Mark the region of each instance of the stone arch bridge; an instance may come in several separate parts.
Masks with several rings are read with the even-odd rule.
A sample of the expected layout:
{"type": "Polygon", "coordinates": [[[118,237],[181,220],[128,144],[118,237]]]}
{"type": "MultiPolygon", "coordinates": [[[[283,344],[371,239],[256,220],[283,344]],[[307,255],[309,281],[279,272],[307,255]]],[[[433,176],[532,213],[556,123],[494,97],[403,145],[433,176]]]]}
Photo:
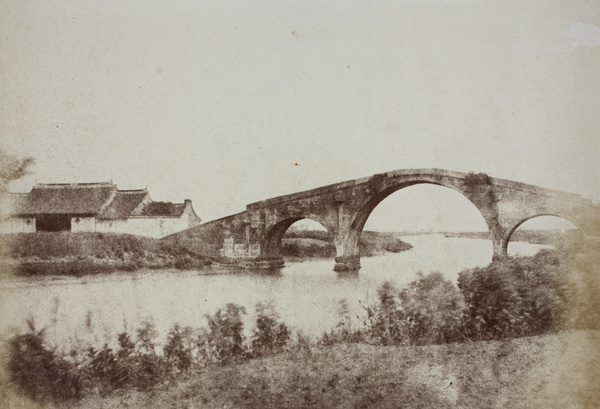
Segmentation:
{"type": "Polygon", "coordinates": [[[380,202],[393,193],[403,188],[418,184],[432,184],[446,187],[459,192],[475,205],[487,223],[493,245],[494,260],[506,257],[508,243],[513,232],[524,222],[534,217],[548,215],[558,216],[572,222],[586,236],[600,236],[600,207],[577,195],[507,180],[492,178],[485,174],[464,173],[435,169],[407,169],[378,174],[373,176],[334,184],[310,190],[273,198],[247,205],[246,211],[197,226],[194,230],[220,231],[219,237],[223,239],[221,252],[224,256],[256,262],[258,266],[275,267],[284,265],[279,250],[283,234],[294,223],[302,219],[311,219],[323,225],[333,237],[337,253],[335,271],[354,270],[360,268],[359,240],[364,226],[370,214],[380,202]]]}

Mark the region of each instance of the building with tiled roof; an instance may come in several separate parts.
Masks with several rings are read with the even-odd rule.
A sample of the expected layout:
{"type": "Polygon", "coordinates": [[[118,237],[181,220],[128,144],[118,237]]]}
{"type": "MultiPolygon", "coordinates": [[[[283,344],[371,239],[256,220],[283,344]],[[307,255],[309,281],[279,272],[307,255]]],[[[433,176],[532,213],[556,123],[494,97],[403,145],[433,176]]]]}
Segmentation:
{"type": "Polygon", "coordinates": [[[162,237],[200,224],[201,220],[195,213],[190,200],[186,200],[182,203],[153,202],[146,189],[132,190],[119,190],[112,182],[102,183],[58,184],[38,184],[32,188],[31,192],[24,194],[9,194],[3,198],[2,205],[9,217],[0,223],[0,232],[5,233],[53,231],[125,233],[154,237],[162,237]]]}

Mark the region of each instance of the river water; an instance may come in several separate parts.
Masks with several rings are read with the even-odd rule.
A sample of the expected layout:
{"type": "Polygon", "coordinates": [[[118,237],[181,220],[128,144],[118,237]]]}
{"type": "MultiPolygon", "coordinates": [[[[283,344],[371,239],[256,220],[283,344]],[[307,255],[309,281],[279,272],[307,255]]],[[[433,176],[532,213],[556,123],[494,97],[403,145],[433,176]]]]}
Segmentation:
{"type": "MultiPolygon", "coordinates": [[[[213,313],[231,301],[246,308],[246,330],[250,331],[254,321],[254,309],[257,302],[272,302],[282,319],[293,331],[314,337],[338,323],[340,301],[345,299],[351,312],[360,315],[365,311],[361,306],[373,303],[377,300],[377,290],[384,281],[392,281],[399,289],[413,281],[419,271],[424,273],[439,271],[456,284],[459,271],[489,264],[492,256],[492,246],[489,240],[446,238],[441,235],[409,236],[403,239],[413,245],[413,249],[405,252],[361,259],[362,268],[358,273],[338,274],[333,271],[334,260],[313,260],[301,262],[287,262],[285,267],[277,272],[266,273],[246,272],[231,273],[215,267],[202,271],[158,271],[144,270],[78,278],[23,278],[0,281],[0,334],[7,336],[27,330],[27,320],[32,321],[37,329],[45,328],[47,340],[60,349],[67,350],[74,346],[100,346],[107,342],[114,343],[118,333],[126,330],[133,332],[146,320],[154,323],[162,340],[175,322],[183,326],[201,327],[206,325],[205,315],[213,313]]],[[[510,244],[511,255],[530,255],[547,246],[515,242],[510,244]]]]}

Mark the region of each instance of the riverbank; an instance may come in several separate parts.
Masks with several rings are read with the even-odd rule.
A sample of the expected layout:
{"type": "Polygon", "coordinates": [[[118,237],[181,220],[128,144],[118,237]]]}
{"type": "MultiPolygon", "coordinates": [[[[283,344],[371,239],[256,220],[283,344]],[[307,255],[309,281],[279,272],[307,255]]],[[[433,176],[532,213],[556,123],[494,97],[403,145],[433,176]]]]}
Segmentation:
{"type": "Polygon", "coordinates": [[[125,234],[87,233],[60,232],[60,233],[13,234],[2,236],[3,249],[1,269],[3,275],[12,274],[21,276],[66,275],[72,276],[89,275],[119,271],[132,271],[140,269],[198,269],[211,265],[212,261],[188,248],[156,239],[125,234]]]}
{"type": "MultiPolygon", "coordinates": [[[[197,240],[180,241],[175,237],[159,239],[123,234],[58,232],[54,233],[19,234],[3,235],[0,241],[5,244],[3,248],[4,253],[0,255],[0,270],[3,275],[12,274],[19,276],[41,276],[60,275],[75,276],[92,275],[117,271],[134,271],[144,269],[163,269],[200,270],[216,262],[220,264],[236,266],[239,262],[222,257],[215,251],[211,252],[207,243],[197,240]]],[[[284,238],[282,244],[282,256],[295,262],[311,258],[333,258],[336,254],[335,247],[326,232],[306,231],[293,233],[284,238]]],[[[394,253],[408,250],[413,247],[389,233],[364,232],[360,244],[361,255],[366,257],[390,252],[394,253]]]]}
{"type": "MultiPolygon", "coordinates": [[[[332,258],[336,257],[336,249],[332,238],[328,232],[324,231],[304,230],[300,231],[287,231],[282,240],[281,251],[283,257],[287,259],[301,260],[308,258],[332,258]]],[[[359,247],[361,257],[368,257],[390,253],[397,253],[412,249],[412,245],[399,239],[395,234],[370,231],[362,231],[359,247]]]]}
{"type": "MultiPolygon", "coordinates": [[[[460,343],[417,347],[377,346],[362,344],[339,344],[329,347],[305,347],[277,355],[226,365],[190,371],[176,380],[147,391],[125,390],[117,391],[106,396],[91,395],[76,403],[62,403],[61,407],[76,409],[117,407],[140,408],[324,408],[346,407],[367,408],[395,408],[399,407],[422,408],[440,407],[449,408],[564,408],[568,407],[589,408],[600,407],[600,386],[597,382],[600,371],[600,331],[568,331],[557,334],[499,341],[460,343]]],[[[36,406],[21,397],[11,393],[5,395],[7,407],[28,408],[36,406]]]]}

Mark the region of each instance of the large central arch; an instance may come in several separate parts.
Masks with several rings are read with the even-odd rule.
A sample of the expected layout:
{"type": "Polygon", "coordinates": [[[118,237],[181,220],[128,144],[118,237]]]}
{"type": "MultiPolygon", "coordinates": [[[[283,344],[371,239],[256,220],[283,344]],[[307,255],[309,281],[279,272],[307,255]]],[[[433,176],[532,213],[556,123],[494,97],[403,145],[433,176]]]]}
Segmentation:
{"type": "Polygon", "coordinates": [[[428,180],[415,180],[408,182],[401,183],[386,188],[377,193],[358,210],[350,226],[350,230],[348,239],[346,243],[356,247],[354,254],[358,255],[358,245],[362,232],[367,221],[372,213],[382,201],[386,199],[393,194],[401,190],[412,186],[423,185],[427,185],[438,186],[444,188],[449,189],[458,193],[464,198],[476,209],[490,229],[489,223],[481,209],[469,197],[465,195],[464,191],[456,186],[451,184],[445,184],[428,180]]]}

